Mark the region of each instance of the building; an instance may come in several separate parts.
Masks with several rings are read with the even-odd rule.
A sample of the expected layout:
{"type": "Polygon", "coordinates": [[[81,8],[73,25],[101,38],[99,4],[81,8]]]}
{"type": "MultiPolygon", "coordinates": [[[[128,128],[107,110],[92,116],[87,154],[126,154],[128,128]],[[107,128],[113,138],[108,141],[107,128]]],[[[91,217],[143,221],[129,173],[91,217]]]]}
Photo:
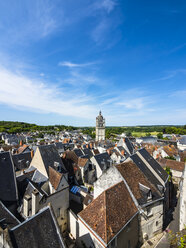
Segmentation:
{"type": "Polygon", "coordinates": [[[105,139],[105,120],[102,115],[100,110],[98,117],[97,115],[96,120],[96,141],[106,140],[105,139]]]}

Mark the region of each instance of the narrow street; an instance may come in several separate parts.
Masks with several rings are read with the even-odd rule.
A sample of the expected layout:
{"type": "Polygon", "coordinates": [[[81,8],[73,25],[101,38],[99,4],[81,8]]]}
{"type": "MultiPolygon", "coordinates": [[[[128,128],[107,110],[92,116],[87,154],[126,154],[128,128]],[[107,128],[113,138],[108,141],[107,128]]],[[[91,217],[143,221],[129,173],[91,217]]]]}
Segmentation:
{"type": "MultiPolygon", "coordinates": [[[[174,232],[175,233],[179,231],[179,212],[180,198],[178,198],[177,204],[172,214],[171,215],[172,220],[166,230],[170,230],[174,232]]],[[[162,238],[158,244],[157,244],[156,248],[170,248],[169,235],[169,234],[165,232],[164,236],[162,238]]]]}

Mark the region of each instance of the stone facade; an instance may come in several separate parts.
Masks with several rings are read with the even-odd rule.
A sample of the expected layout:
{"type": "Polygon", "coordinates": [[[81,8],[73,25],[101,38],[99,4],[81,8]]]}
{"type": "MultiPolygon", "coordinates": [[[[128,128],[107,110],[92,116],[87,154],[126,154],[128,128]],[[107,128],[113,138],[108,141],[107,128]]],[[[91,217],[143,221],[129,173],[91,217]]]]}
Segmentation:
{"type": "Polygon", "coordinates": [[[105,120],[102,115],[100,110],[98,117],[97,115],[96,120],[96,141],[106,140],[105,139],[105,120]]]}

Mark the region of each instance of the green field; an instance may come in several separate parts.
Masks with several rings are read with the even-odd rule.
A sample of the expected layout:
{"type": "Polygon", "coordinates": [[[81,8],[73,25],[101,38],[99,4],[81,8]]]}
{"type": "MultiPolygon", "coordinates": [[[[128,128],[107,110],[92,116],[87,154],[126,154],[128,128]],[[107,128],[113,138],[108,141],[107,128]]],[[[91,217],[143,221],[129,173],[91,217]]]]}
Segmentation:
{"type": "Polygon", "coordinates": [[[155,132],[132,132],[132,136],[137,137],[141,137],[146,136],[146,134],[150,133],[152,137],[153,136],[158,136],[156,135],[160,132],[153,131],[155,132]]]}

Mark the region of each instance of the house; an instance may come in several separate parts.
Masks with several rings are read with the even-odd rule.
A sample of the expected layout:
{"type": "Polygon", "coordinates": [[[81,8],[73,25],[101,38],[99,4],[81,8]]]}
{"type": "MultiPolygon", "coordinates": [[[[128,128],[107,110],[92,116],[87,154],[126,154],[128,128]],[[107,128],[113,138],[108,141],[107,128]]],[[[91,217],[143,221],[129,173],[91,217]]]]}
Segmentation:
{"type": "Polygon", "coordinates": [[[41,247],[50,248],[65,248],[66,246],[62,237],[56,220],[51,208],[48,206],[41,210],[36,214],[33,217],[29,218],[23,222],[14,227],[9,229],[9,234],[12,245],[12,246],[9,247],[16,248],[26,248],[24,247],[31,248],[35,247],[39,248],[41,247]]]}
{"type": "Polygon", "coordinates": [[[107,170],[110,166],[111,168],[112,162],[112,161],[110,157],[106,151],[105,153],[101,153],[94,156],[90,159],[90,160],[94,166],[96,170],[96,177],[99,178],[105,170],[107,170]]]}
{"type": "Polygon", "coordinates": [[[31,150],[28,145],[25,144],[21,146],[17,149],[17,154],[25,153],[26,152],[30,152],[31,150]]]}
{"type": "Polygon", "coordinates": [[[158,191],[145,176],[141,170],[136,166],[134,162],[130,161],[129,162],[125,162],[121,164],[118,164],[110,168],[105,172],[102,175],[94,184],[94,198],[96,198],[105,190],[119,182],[124,181],[127,186],[130,193],[139,211],[139,240],[141,244],[146,240],[161,232],[163,227],[163,198],[158,191]]]}
{"type": "Polygon", "coordinates": [[[32,153],[30,152],[23,152],[25,153],[21,153],[12,155],[12,157],[14,165],[16,171],[18,171],[28,168],[31,162],[32,158],[32,153]]]}
{"type": "Polygon", "coordinates": [[[35,153],[30,165],[30,167],[33,167],[40,171],[44,176],[48,177],[48,173],[49,167],[50,166],[59,171],[64,173],[66,171],[62,161],[56,148],[54,145],[41,145],[43,146],[38,146],[35,153]]]}
{"type": "Polygon", "coordinates": [[[181,162],[169,159],[160,158],[156,160],[158,161],[158,162],[164,169],[168,167],[168,169],[169,167],[172,173],[172,177],[174,181],[178,186],[179,184],[179,183],[183,174],[184,169],[185,167],[185,163],[183,162],[181,162]]]}
{"type": "Polygon", "coordinates": [[[177,141],[177,146],[180,151],[182,151],[186,150],[186,135],[182,135],[181,139],[177,141]]]}
{"type": "Polygon", "coordinates": [[[49,167],[49,176],[51,181],[47,181],[45,182],[37,183],[31,180],[28,184],[28,185],[23,198],[23,205],[21,211],[22,217],[26,218],[30,217],[36,214],[41,209],[49,204],[51,204],[52,207],[60,228],[61,232],[65,233],[67,229],[67,210],[69,206],[69,186],[68,184],[63,177],[59,177],[58,173],[57,173],[52,169],[54,168],[49,167]]]}
{"type": "Polygon", "coordinates": [[[135,149],[132,143],[129,138],[121,138],[118,143],[117,146],[121,146],[124,147],[125,150],[128,154],[133,155],[131,154],[135,153],[135,149]]]}
{"type": "Polygon", "coordinates": [[[80,158],[79,156],[78,161],[78,163],[77,164],[81,171],[81,177],[83,182],[89,184],[93,184],[96,180],[96,172],[94,168],[94,167],[91,162],[90,163],[88,158],[80,158]]]}
{"type": "Polygon", "coordinates": [[[124,182],[120,182],[106,190],[102,193],[94,200],[83,210],[78,214],[78,234],[77,241],[78,247],[110,247],[120,248],[127,247],[137,247],[138,241],[138,210],[124,182]]]}
{"type": "Polygon", "coordinates": [[[166,215],[167,214],[170,207],[170,197],[171,199],[170,191],[169,176],[156,160],[155,160],[144,148],[139,150],[129,158],[125,161],[127,162],[130,160],[132,160],[144,174],[148,179],[155,187],[164,198],[164,219],[166,215]]]}
{"type": "Polygon", "coordinates": [[[18,193],[16,179],[14,166],[11,154],[9,153],[11,152],[1,152],[0,155],[0,201],[2,201],[5,206],[14,213],[15,213],[17,206],[18,197],[18,193]]]}

